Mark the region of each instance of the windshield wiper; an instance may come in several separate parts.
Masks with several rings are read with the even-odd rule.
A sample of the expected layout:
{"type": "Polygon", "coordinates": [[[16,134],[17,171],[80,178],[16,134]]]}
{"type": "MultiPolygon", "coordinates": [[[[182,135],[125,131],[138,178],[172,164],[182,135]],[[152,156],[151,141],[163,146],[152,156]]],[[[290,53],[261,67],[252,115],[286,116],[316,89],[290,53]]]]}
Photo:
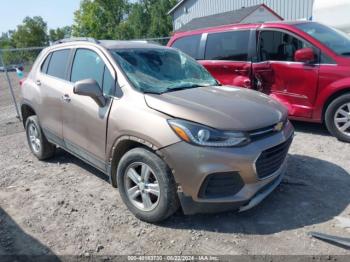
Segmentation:
{"type": "Polygon", "coordinates": [[[346,56],[350,56],[350,52],[345,52],[341,53],[341,55],[346,56]]]}
{"type": "Polygon", "coordinates": [[[162,92],[157,92],[147,91],[143,91],[144,94],[153,94],[160,95],[161,93],[162,92]]]}
{"type": "Polygon", "coordinates": [[[165,93],[178,91],[194,88],[205,87],[205,85],[198,85],[194,84],[192,85],[187,85],[172,88],[168,88],[164,91],[160,93],[162,94],[165,93]]]}

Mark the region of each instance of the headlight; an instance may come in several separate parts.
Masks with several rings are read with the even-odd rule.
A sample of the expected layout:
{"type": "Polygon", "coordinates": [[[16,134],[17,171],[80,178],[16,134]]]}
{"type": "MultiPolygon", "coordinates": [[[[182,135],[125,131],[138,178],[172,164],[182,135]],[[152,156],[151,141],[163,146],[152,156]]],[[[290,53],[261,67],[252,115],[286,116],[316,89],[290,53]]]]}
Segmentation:
{"type": "Polygon", "coordinates": [[[177,135],[186,142],[201,146],[222,147],[226,147],[241,146],[248,143],[249,139],[247,135],[242,132],[230,131],[222,131],[218,130],[195,123],[183,120],[172,119],[167,121],[177,135]]]}

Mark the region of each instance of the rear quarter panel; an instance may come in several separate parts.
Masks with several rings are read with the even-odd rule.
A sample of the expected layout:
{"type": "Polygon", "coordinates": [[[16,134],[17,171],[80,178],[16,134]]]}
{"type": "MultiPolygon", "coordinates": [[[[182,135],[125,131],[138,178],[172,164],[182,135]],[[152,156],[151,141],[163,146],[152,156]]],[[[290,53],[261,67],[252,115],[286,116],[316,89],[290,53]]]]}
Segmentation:
{"type": "Polygon", "coordinates": [[[327,66],[321,66],[324,68],[320,69],[319,85],[319,89],[317,99],[314,108],[313,119],[318,120],[319,122],[323,121],[323,114],[326,109],[325,107],[330,98],[337,93],[346,91],[350,92],[350,67],[346,66],[332,65],[327,66]]]}
{"type": "MultiPolygon", "coordinates": [[[[38,113],[40,102],[41,104],[41,98],[40,87],[35,83],[36,77],[38,73],[38,69],[44,59],[49,51],[47,50],[49,49],[44,49],[39,55],[34,63],[32,68],[27,77],[23,83],[20,90],[21,98],[21,105],[25,104],[30,106],[35,112],[36,113],[38,113]]],[[[38,117],[40,121],[40,116],[38,116],[38,117]]]]}

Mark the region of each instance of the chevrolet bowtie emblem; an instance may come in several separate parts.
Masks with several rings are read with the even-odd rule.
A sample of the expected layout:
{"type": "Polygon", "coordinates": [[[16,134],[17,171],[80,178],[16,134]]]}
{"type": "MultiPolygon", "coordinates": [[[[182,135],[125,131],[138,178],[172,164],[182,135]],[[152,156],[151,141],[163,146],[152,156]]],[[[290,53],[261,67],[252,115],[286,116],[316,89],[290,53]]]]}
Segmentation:
{"type": "Polygon", "coordinates": [[[277,123],[274,127],[273,130],[277,132],[281,131],[283,129],[284,123],[282,122],[277,123]]]}

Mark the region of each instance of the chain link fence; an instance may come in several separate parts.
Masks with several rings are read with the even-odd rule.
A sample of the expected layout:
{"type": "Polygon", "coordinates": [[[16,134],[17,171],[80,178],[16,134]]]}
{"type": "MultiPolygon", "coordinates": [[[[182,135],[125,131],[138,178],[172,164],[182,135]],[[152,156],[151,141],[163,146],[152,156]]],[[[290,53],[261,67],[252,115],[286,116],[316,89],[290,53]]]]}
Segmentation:
{"type": "Polygon", "coordinates": [[[20,81],[26,77],[38,55],[44,47],[32,48],[10,49],[0,49],[0,136],[8,135],[22,131],[24,128],[20,128],[21,122],[17,120],[21,118],[19,105],[20,97],[20,81]]]}
{"type": "MultiPolygon", "coordinates": [[[[8,49],[0,49],[0,133],[10,124],[14,122],[16,118],[21,119],[19,106],[20,96],[20,81],[26,77],[30,70],[36,58],[45,47],[34,47],[30,48],[8,49]]],[[[166,45],[170,38],[171,37],[163,37],[159,38],[137,39],[133,41],[142,41],[150,43],[154,43],[162,45],[166,45]]]]}
{"type": "Polygon", "coordinates": [[[0,50],[0,123],[4,124],[3,123],[12,119],[16,117],[20,119],[19,99],[20,101],[20,83],[21,79],[25,78],[32,66],[36,58],[41,51],[45,47],[35,47],[33,48],[9,49],[4,49],[0,50]]]}

